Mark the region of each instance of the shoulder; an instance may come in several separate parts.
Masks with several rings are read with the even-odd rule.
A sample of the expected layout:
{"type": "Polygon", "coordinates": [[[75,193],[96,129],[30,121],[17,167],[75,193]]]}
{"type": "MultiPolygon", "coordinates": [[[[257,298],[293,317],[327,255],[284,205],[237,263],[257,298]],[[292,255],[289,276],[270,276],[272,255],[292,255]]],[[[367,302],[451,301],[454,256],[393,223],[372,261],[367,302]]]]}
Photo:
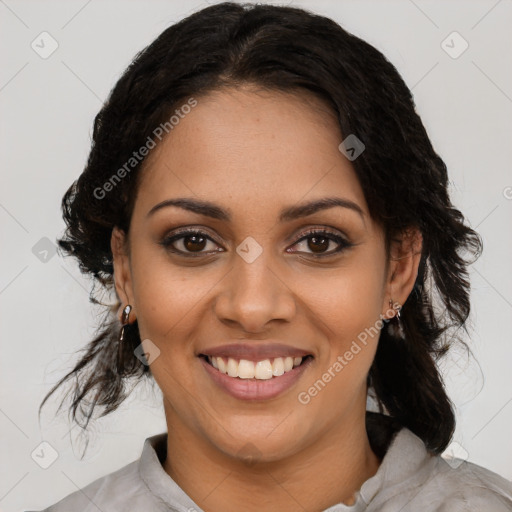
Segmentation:
{"type": "Polygon", "coordinates": [[[145,440],[140,458],[126,465],[115,471],[97,479],[85,487],[77,490],[41,512],[67,512],[71,511],[94,512],[101,510],[112,512],[123,512],[127,510],[151,510],[155,512],[167,510],[161,498],[153,493],[148,484],[149,480],[170,478],[164,472],[158,459],[166,454],[162,453],[165,448],[166,433],[151,436],[145,440]]]}
{"type": "Polygon", "coordinates": [[[79,510],[83,512],[96,512],[104,507],[108,507],[109,512],[115,512],[125,510],[127,505],[147,504],[147,495],[138,474],[138,461],[134,461],[116,471],[97,479],[85,487],[70,494],[58,502],[47,508],[43,512],[68,512],[71,510],[79,510]],[[144,498],[146,501],[140,501],[144,498]]]}
{"type": "Polygon", "coordinates": [[[485,510],[496,512],[512,512],[512,483],[494,472],[470,462],[457,460],[447,461],[440,457],[436,457],[436,470],[433,475],[435,479],[431,487],[433,492],[439,492],[443,499],[439,512],[473,512],[485,510]]]}
{"type": "Polygon", "coordinates": [[[479,512],[483,511],[496,512],[512,512],[512,483],[495,473],[476,464],[458,459],[446,459],[428,452],[422,440],[407,429],[402,429],[392,440],[376,476],[362,486],[362,498],[368,506],[367,512],[394,512],[399,509],[403,512],[479,512]]]}

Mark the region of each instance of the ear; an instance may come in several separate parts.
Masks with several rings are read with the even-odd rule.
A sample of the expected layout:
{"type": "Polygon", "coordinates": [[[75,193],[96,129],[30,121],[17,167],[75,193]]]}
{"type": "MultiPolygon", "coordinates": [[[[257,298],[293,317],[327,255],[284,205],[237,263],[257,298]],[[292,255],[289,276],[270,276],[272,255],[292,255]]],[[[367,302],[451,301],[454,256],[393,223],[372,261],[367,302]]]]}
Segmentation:
{"type": "Polygon", "coordinates": [[[383,312],[387,312],[388,314],[383,313],[384,317],[389,318],[390,300],[401,305],[405,303],[413,288],[418,274],[418,270],[422,252],[423,238],[418,228],[414,227],[410,227],[402,232],[390,242],[390,253],[383,308],[383,312]]]}
{"type": "Polygon", "coordinates": [[[133,321],[135,310],[134,297],[132,283],[131,271],[128,247],[128,243],[125,232],[116,226],[113,229],[111,239],[111,248],[113,257],[114,277],[115,288],[122,305],[126,306],[128,304],[132,305],[132,312],[130,316],[133,321]]]}

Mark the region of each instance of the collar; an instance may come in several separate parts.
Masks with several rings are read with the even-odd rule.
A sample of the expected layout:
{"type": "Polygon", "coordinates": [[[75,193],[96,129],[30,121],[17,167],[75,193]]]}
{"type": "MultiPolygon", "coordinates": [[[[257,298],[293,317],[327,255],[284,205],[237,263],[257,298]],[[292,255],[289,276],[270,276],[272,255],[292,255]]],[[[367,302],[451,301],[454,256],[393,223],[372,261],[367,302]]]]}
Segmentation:
{"type": "MultiPolygon", "coordinates": [[[[356,503],[350,506],[338,504],[328,508],[324,512],[357,512],[364,511],[368,505],[378,495],[386,499],[400,492],[402,485],[406,485],[408,479],[422,473],[428,478],[430,464],[436,459],[427,450],[422,440],[406,428],[402,428],[391,439],[387,450],[376,474],[365,481],[356,495],[356,503]]],[[[138,466],[139,475],[150,492],[171,511],[186,512],[201,509],[192,500],[164,470],[162,464],[167,454],[167,432],[152,436],[146,439],[138,466]]]]}
{"type": "Polygon", "coordinates": [[[162,464],[166,457],[167,451],[167,432],[152,436],[146,439],[144,443],[142,454],[139,461],[138,468],[139,475],[150,492],[156,499],[167,506],[167,510],[179,512],[189,512],[192,510],[201,510],[192,500],[164,470],[162,464]]]}

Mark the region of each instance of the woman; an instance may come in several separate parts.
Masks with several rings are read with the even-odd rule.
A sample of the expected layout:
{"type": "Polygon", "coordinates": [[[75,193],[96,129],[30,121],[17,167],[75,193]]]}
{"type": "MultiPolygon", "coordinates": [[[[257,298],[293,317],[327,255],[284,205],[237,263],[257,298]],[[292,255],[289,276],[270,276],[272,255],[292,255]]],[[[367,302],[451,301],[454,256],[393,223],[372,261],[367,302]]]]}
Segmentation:
{"type": "Polygon", "coordinates": [[[74,378],[73,416],[88,422],[95,408],[107,415],[123,401],[127,381],[153,377],[162,391],[168,432],[147,439],[140,459],[76,492],[46,510],[53,512],[73,510],[286,511],[400,511],[512,510],[512,485],[498,475],[468,462],[449,463],[440,457],[454,435],[454,414],[435,363],[470,313],[466,252],[477,258],[482,242],[449,201],[446,166],[432,148],[409,91],[394,67],[373,47],[351,35],[330,20],[295,8],[224,3],[198,12],[164,31],[127,69],[96,118],[91,152],[85,171],[63,197],[63,210],[68,229],[59,245],[109,290],[114,288],[118,302],[108,310],[102,329],[78,365],[53,388],[42,403],[63,383],[74,378]],[[367,412],[367,400],[376,404],[379,412],[367,412]]]}

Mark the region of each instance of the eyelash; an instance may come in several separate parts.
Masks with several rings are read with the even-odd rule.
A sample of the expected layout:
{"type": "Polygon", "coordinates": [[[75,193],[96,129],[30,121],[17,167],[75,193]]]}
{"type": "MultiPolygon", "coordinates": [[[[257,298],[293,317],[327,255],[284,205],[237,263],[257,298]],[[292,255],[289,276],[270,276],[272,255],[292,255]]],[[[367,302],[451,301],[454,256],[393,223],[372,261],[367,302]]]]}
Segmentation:
{"type": "MultiPolygon", "coordinates": [[[[336,250],[321,254],[307,253],[307,255],[316,258],[322,258],[331,257],[338,254],[354,245],[339,235],[326,229],[313,229],[302,233],[298,236],[301,237],[292,245],[296,245],[301,242],[310,238],[322,236],[339,244],[339,246],[336,250]]],[[[203,231],[192,229],[181,230],[170,236],[166,237],[158,243],[171,252],[187,257],[195,258],[204,256],[213,253],[197,252],[199,253],[186,252],[173,248],[173,243],[178,240],[192,236],[197,236],[211,241],[217,243],[203,231]]],[[[223,252],[221,251],[212,251],[215,252],[223,252]]]]}

